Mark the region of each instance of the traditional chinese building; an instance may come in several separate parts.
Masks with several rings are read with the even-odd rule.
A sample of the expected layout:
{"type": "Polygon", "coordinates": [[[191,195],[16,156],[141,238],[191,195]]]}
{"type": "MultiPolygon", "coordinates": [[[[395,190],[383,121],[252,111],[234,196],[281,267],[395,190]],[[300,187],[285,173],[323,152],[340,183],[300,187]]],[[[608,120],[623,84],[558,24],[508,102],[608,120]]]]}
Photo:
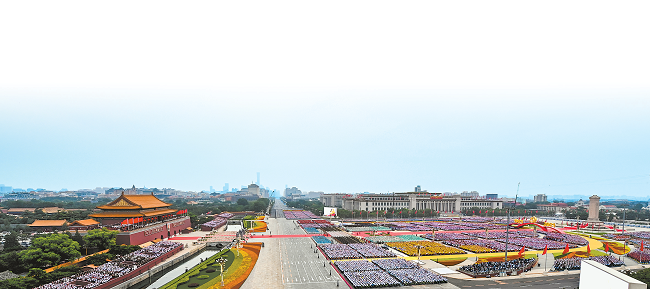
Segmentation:
{"type": "Polygon", "coordinates": [[[35,220],[32,224],[28,225],[30,227],[34,229],[39,232],[47,232],[62,231],[64,226],[68,224],[67,220],[35,220]]]}
{"type": "Polygon", "coordinates": [[[121,230],[116,239],[117,244],[139,245],[157,239],[164,239],[180,233],[184,229],[192,226],[189,217],[183,215],[179,215],[178,210],[168,208],[173,204],[165,203],[152,194],[140,195],[131,195],[122,193],[118,198],[108,204],[96,207],[102,211],[88,216],[98,220],[103,226],[117,225],[121,230]],[[123,226],[126,220],[136,220],[140,220],[136,226],[123,226]]]}
{"type": "Polygon", "coordinates": [[[103,225],[113,225],[118,224],[126,219],[137,218],[143,218],[149,220],[149,222],[161,221],[168,216],[176,214],[177,210],[169,209],[172,204],[163,202],[152,194],[142,195],[128,195],[123,192],[118,198],[108,204],[96,207],[102,211],[88,216],[97,220],[103,225]]]}

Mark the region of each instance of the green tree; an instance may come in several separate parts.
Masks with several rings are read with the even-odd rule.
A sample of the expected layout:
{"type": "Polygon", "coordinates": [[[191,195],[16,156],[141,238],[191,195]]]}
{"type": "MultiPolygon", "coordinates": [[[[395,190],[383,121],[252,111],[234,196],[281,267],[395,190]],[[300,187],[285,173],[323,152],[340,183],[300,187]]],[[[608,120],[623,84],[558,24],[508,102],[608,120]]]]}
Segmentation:
{"type": "Polygon", "coordinates": [[[45,268],[53,266],[58,264],[61,259],[59,255],[54,252],[45,252],[40,248],[33,248],[21,251],[18,254],[20,260],[23,266],[27,268],[45,268]]]}
{"type": "Polygon", "coordinates": [[[102,228],[100,229],[96,229],[88,231],[86,235],[82,237],[84,241],[88,247],[95,247],[101,250],[109,249],[116,244],[116,237],[118,233],[117,231],[109,230],[106,228],[102,228]]]}
{"type": "Polygon", "coordinates": [[[14,251],[18,250],[22,250],[23,248],[18,241],[17,237],[18,237],[16,232],[12,231],[9,235],[5,236],[5,242],[3,251],[6,252],[14,251]]]}
{"type": "Polygon", "coordinates": [[[19,273],[24,272],[22,264],[18,255],[18,252],[14,251],[12,252],[11,252],[0,255],[0,271],[5,272],[3,271],[9,270],[15,273],[19,273]]]}
{"type": "Polygon", "coordinates": [[[98,266],[99,266],[108,262],[107,260],[110,260],[114,258],[113,254],[105,253],[103,254],[99,254],[90,256],[86,258],[86,261],[91,264],[98,266]]]}
{"type": "Polygon", "coordinates": [[[75,233],[72,237],[73,240],[79,243],[80,246],[83,247],[85,243],[82,236],[80,234],[78,230],[77,229],[75,233]]]}
{"type": "Polygon", "coordinates": [[[248,201],[246,199],[242,198],[241,198],[237,200],[237,204],[243,206],[248,206],[248,201]]]}
{"type": "Polygon", "coordinates": [[[34,238],[32,245],[29,249],[41,249],[45,253],[53,253],[59,256],[63,260],[73,260],[79,258],[82,254],[79,252],[80,246],[78,242],[74,241],[66,234],[60,234],[54,233],[34,238]]]}
{"type": "Polygon", "coordinates": [[[141,249],[139,246],[133,245],[112,245],[110,249],[109,254],[114,255],[112,256],[122,255],[126,255],[133,252],[141,249]]]}

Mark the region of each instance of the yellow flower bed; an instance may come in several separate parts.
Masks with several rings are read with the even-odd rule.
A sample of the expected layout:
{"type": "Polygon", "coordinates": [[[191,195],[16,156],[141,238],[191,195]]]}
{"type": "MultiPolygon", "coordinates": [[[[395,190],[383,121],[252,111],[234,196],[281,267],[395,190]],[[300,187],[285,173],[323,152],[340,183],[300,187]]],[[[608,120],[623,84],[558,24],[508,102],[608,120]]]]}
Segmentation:
{"type": "Polygon", "coordinates": [[[386,244],[386,245],[399,251],[410,256],[417,256],[418,252],[418,248],[415,246],[423,246],[420,251],[421,256],[441,255],[458,254],[465,254],[466,252],[456,248],[447,246],[440,243],[429,241],[409,241],[407,242],[391,242],[386,244]]]}
{"type": "Polygon", "coordinates": [[[462,249],[476,253],[486,253],[497,252],[496,250],[489,248],[481,246],[475,245],[461,245],[460,248],[462,249]]]}

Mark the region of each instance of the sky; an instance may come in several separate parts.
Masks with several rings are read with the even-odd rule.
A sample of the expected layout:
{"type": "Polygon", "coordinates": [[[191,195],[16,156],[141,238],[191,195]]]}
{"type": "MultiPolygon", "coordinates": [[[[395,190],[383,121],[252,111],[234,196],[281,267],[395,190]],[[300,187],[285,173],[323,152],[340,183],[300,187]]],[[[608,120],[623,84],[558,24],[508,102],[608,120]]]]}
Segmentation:
{"type": "Polygon", "coordinates": [[[552,195],[650,196],[650,69],[650,39],[646,36],[650,21],[647,1],[606,2],[590,1],[529,3],[518,1],[407,1],[331,1],[316,3],[301,1],[248,1],[244,3],[151,1],[96,3],[80,1],[14,3],[0,3],[0,183],[19,188],[76,189],[130,185],[188,190],[220,189],[226,183],[235,188],[252,182],[260,171],[262,185],[274,189],[296,186],[304,191],[338,193],[411,191],[416,185],[433,192],[475,191],[514,196],[520,183],[519,195],[547,194],[552,195]]]}

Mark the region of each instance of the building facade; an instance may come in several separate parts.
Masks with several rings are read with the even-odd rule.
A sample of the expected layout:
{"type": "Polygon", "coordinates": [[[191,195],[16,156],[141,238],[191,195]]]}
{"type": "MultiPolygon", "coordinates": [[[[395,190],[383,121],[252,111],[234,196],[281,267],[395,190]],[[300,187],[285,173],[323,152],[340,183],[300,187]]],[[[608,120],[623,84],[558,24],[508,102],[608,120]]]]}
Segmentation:
{"type": "Polygon", "coordinates": [[[534,201],[537,202],[547,202],[547,196],[544,194],[538,194],[534,196],[534,201]]]}
{"type": "Polygon", "coordinates": [[[320,198],[322,203],[326,206],[340,207],[347,210],[362,210],[366,211],[387,210],[407,209],[412,210],[429,210],[453,213],[472,208],[495,209],[499,209],[503,208],[503,202],[500,200],[496,200],[477,197],[464,197],[460,195],[447,195],[439,193],[417,192],[403,192],[405,193],[381,194],[361,194],[357,195],[331,194],[325,194],[320,198]]]}

